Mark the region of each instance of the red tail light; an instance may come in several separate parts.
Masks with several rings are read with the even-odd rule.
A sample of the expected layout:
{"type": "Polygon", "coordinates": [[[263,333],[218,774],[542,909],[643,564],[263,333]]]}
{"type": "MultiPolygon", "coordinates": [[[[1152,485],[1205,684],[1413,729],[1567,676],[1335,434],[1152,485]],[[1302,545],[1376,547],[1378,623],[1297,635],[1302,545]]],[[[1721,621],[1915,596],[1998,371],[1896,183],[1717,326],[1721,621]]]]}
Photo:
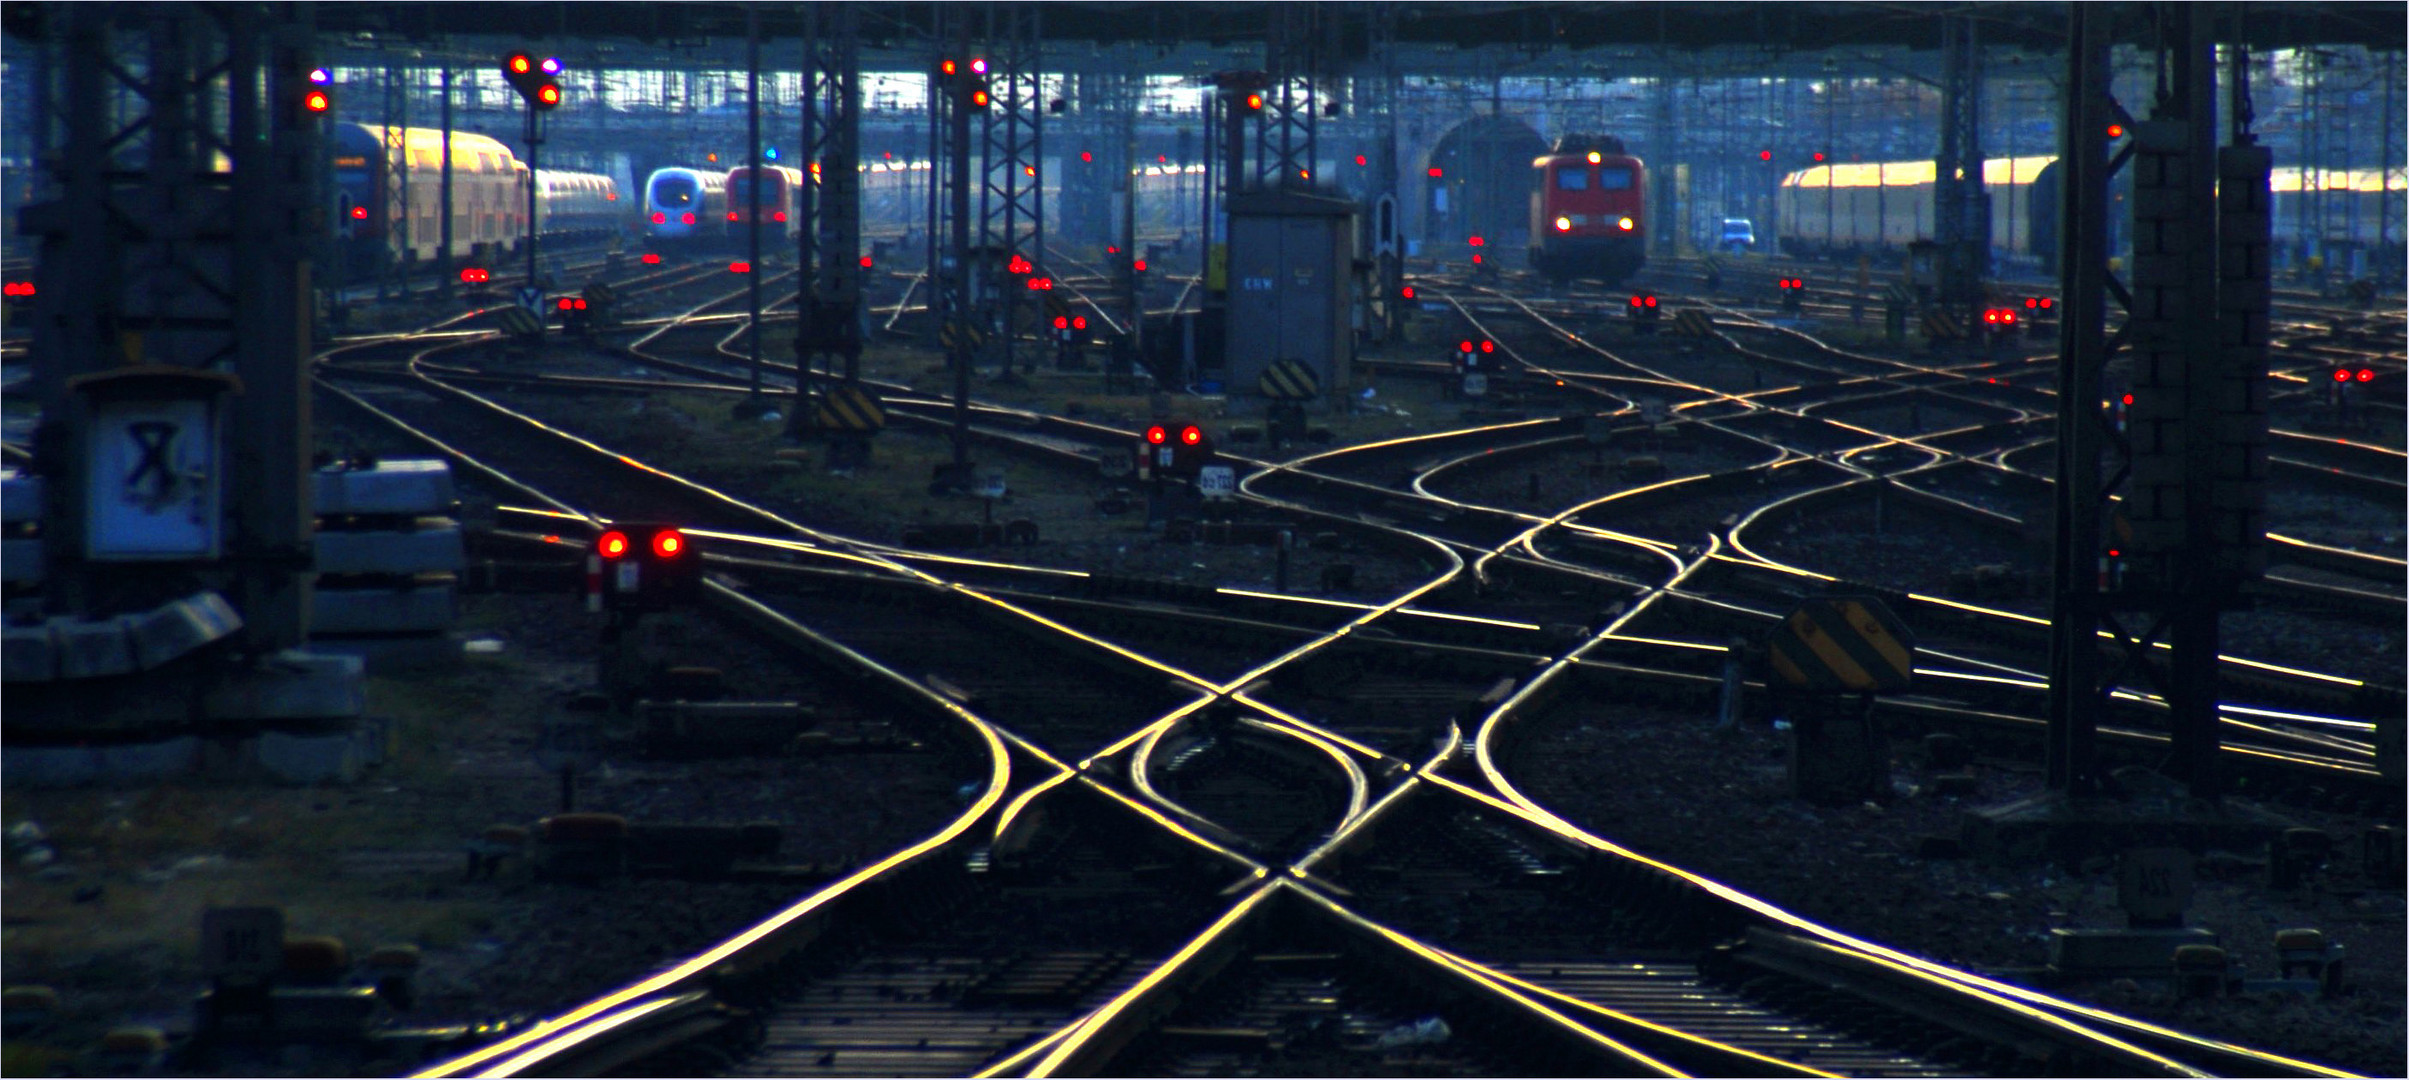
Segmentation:
{"type": "Polygon", "coordinates": [[[688,225],[696,224],[696,215],[691,212],[686,212],[681,215],[681,223],[688,225]]]}
{"type": "Polygon", "coordinates": [[[652,216],[653,223],[658,224],[666,224],[667,220],[667,216],[665,212],[655,212],[652,216]]]}

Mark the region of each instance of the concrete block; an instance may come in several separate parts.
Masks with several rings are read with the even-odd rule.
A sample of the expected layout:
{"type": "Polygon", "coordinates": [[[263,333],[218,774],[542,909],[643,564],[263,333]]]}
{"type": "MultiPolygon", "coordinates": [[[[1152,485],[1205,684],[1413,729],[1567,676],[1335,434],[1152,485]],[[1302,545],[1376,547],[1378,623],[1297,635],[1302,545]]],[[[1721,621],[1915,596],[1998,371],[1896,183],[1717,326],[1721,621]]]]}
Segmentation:
{"type": "Polygon", "coordinates": [[[2176,948],[2188,945],[2216,945],[2218,936],[2208,930],[2197,928],[2146,929],[2081,929],[2055,928],[2050,931],[2050,967],[2062,975],[2084,977],[2163,976],[2171,971],[2176,948]]]}
{"type": "Polygon", "coordinates": [[[155,742],[94,747],[16,746],[0,757],[0,783],[33,787],[67,787],[100,782],[145,781],[194,772],[201,758],[201,739],[185,736],[155,742]]]}
{"type": "Polygon", "coordinates": [[[455,620],[455,582],[445,582],[398,589],[317,589],[313,595],[312,631],[325,634],[418,633],[448,629],[455,620]]]}
{"type": "Polygon", "coordinates": [[[204,715],[212,719],[233,719],[261,721],[358,717],[365,709],[364,670],[360,658],[287,649],[259,667],[230,675],[211,688],[204,701],[204,715]]]}
{"type": "Polygon", "coordinates": [[[381,461],[373,470],[323,470],[313,473],[316,512],[321,515],[428,515],[445,513],[457,499],[448,462],[438,458],[381,461]]]}
{"type": "Polygon", "coordinates": [[[388,531],[321,531],[315,536],[316,568],[321,574],[412,574],[459,571],[465,562],[462,536],[457,524],[447,521],[440,526],[408,532],[388,531]]]}
{"type": "Polygon", "coordinates": [[[19,537],[0,540],[0,581],[31,584],[40,582],[44,571],[43,542],[40,538],[19,537]]]}
{"type": "Polygon", "coordinates": [[[58,645],[53,627],[47,621],[33,625],[10,624],[0,628],[0,681],[15,683],[48,681],[58,678],[58,645]]]}
{"type": "Polygon", "coordinates": [[[271,730],[262,733],[257,740],[257,759],[260,765],[275,778],[288,783],[307,784],[330,782],[349,783],[357,780],[366,762],[359,731],[355,728],[321,733],[291,733],[271,730]]]}
{"type": "Polygon", "coordinates": [[[152,668],[232,634],[243,626],[243,620],[228,601],[214,591],[205,591],[163,605],[134,618],[131,632],[136,658],[142,668],[152,668]]]}
{"type": "Polygon", "coordinates": [[[51,619],[51,623],[59,648],[59,675],[69,679],[131,673],[137,669],[131,634],[132,617],[120,616],[96,621],[88,621],[64,617],[51,619]]]}
{"type": "Polygon", "coordinates": [[[44,494],[43,479],[11,469],[0,469],[0,523],[15,524],[38,521],[42,516],[44,494]]]}

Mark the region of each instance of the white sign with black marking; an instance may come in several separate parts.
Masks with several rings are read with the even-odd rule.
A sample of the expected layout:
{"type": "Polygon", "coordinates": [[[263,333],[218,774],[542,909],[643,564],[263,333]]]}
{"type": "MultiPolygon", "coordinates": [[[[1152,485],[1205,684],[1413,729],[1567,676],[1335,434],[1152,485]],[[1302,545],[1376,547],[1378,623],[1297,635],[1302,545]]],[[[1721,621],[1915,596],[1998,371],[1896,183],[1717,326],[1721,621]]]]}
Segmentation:
{"type": "Polygon", "coordinates": [[[1205,465],[1199,471],[1197,486],[1199,492],[1209,498],[1232,498],[1236,494],[1234,468],[1226,465],[1205,465]]]}

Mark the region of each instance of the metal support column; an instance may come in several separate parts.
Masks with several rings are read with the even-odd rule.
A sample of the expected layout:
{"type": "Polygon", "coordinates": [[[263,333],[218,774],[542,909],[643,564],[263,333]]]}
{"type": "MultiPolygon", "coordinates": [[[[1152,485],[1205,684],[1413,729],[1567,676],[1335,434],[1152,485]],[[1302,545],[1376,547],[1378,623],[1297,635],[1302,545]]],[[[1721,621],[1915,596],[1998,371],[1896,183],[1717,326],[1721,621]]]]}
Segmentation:
{"type": "Polygon", "coordinates": [[[301,110],[312,24],[307,4],[162,4],[136,8],[68,4],[51,31],[64,35],[67,125],[57,169],[59,198],[24,209],[25,230],[41,237],[31,354],[46,421],[37,436],[36,465],[55,479],[45,486],[45,602],[55,614],[94,616],[157,602],[159,590],[183,588],[174,578],[85,561],[85,486],[78,479],[98,432],[67,380],[134,363],[233,372],[245,390],[223,405],[226,446],[219,475],[191,479],[212,486],[230,524],[222,565],[183,569],[228,589],[243,615],[246,648],[258,654],[302,643],[307,635],[312,516],[307,473],[311,438],[307,383],[309,270],[305,247],[325,226],[316,162],[319,118],[301,110]]]}
{"type": "Polygon", "coordinates": [[[1268,6],[1266,69],[1269,76],[1261,122],[1257,127],[1254,170],[1244,173],[1256,185],[1270,188],[1308,186],[1317,175],[1317,131],[1318,127],[1317,80],[1324,26],[1322,4],[1310,0],[1268,6]]]}
{"type": "Polygon", "coordinates": [[[1983,153],[1980,143],[1981,87],[1980,54],[1972,17],[1942,18],[1941,138],[1935,160],[1934,204],[1935,240],[1940,245],[1937,299],[1945,310],[1953,309],[1977,326],[1984,281],[1990,273],[1990,203],[1983,186],[1983,153]]]}
{"type": "Polygon", "coordinates": [[[1376,3],[1371,19],[1369,56],[1377,58],[1376,65],[1359,65],[1355,79],[1357,116],[1367,119],[1378,139],[1366,196],[1373,228],[1371,250],[1375,253],[1377,301],[1381,339],[1394,340],[1400,332],[1400,322],[1406,307],[1402,296],[1403,208],[1399,187],[1398,132],[1399,81],[1395,48],[1397,15],[1395,3],[1376,3]]]}
{"type": "MultiPolygon", "coordinates": [[[[982,127],[983,167],[979,247],[999,260],[1019,256],[1042,268],[1045,234],[1040,193],[1045,171],[1042,153],[1042,102],[1038,47],[1042,10],[1030,6],[992,5],[986,8],[988,39],[985,56],[991,96],[982,127]]],[[[1040,268],[1018,280],[1007,274],[991,282],[992,292],[981,300],[993,307],[981,321],[990,334],[989,351],[1002,375],[1013,371],[1021,332],[1032,329],[1042,308],[1029,294],[1025,280],[1046,275],[1040,268]]]]}
{"type": "Polygon", "coordinates": [[[2059,414],[2057,419],[2050,667],[2050,703],[2045,780],[2050,789],[2074,795],[2090,795],[2098,786],[2097,730],[2108,692],[2097,634],[2105,612],[2102,594],[2109,566],[2101,542],[2106,496],[2100,466],[2104,444],[2122,437],[2108,428],[2096,404],[2104,397],[2103,373],[2120,342],[2107,333],[2112,286],[2106,244],[2110,175],[2123,161],[2109,162],[2105,130],[2122,111],[2111,96],[2109,10],[2078,4],[2070,7],[2066,92],[2060,134],[2061,207],[2059,212],[2060,302],[2059,414]]]}
{"type": "MultiPolygon", "coordinates": [[[[380,301],[407,291],[406,277],[411,268],[411,213],[409,176],[413,169],[388,169],[384,193],[386,250],[395,253],[378,270],[377,294],[380,301]]],[[[383,105],[379,115],[386,162],[410,160],[407,146],[408,100],[406,59],[386,52],[381,82],[383,105]]]]}
{"type": "MultiPolygon", "coordinates": [[[[931,63],[931,109],[937,139],[932,151],[933,176],[942,178],[932,189],[932,209],[942,209],[948,238],[928,271],[935,290],[935,319],[953,377],[953,405],[950,460],[930,487],[934,490],[967,492],[975,466],[968,456],[968,404],[971,368],[975,355],[972,300],[978,276],[971,248],[972,145],[969,108],[959,79],[937,74],[939,64],[931,63]]],[[[942,57],[966,68],[970,61],[967,7],[956,5],[940,10],[938,37],[942,57]]]]}
{"type": "Polygon", "coordinates": [[[442,88],[439,107],[441,154],[439,185],[439,242],[436,271],[439,296],[448,302],[453,296],[455,272],[453,253],[454,241],[454,191],[452,66],[446,59],[441,70],[442,88]]]}
{"type": "Polygon", "coordinates": [[[858,10],[849,5],[821,5],[805,9],[804,80],[801,141],[806,178],[801,192],[798,237],[798,327],[795,342],[797,375],[796,396],[787,418],[787,434],[797,437],[811,430],[815,382],[859,383],[862,342],[859,146],[860,100],[858,10]]]}

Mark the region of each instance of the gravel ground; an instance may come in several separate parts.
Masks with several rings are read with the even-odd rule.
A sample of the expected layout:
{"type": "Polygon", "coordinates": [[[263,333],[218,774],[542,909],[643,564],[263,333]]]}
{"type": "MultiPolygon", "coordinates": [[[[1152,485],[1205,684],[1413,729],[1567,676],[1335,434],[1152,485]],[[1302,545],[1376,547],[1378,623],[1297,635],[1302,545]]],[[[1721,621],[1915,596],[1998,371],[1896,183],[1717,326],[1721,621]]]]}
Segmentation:
{"type": "MultiPolygon", "coordinates": [[[[61,858],[41,874],[13,860],[0,874],[8,982],[50,984],[63,995],[64,1021],[37,1042],[76,1049],[121,1022],[185,1029],[200,979],[195,946],[200,908],[214,904],[273,903],[287,908],[289,933],[337,933],[358,956],[377,944],[411,941],[424,949],[417,1023],[463,1022],[514,1014],[549,1015],[699,951],[812,891],[812,884],[738,884],[654,880],[611,893],[506,872],[498,882],[462,884],[460,843],[490,823],[528,824],[558,809],[558,783],[531,760],[536,730],[593,676],[569,598],[489,595],[462,597],[462,623],[505,649],[438,672],[371,681],[370,712],[396,723],[398,755],[355,787],[294,789],[194,782],[147,789],[9,790],[6,820],[40,822],[61,858]]],[[[606,765],[578,784],[578,809],[622,813],[639,822],[722,823],[773,821],[785,826],[781,860],[835,871],[887,853],[931,832],[960,809],[954,790],[971,778],[958,760],[928,752],[896,751],[669,763],[647,759],[623,736],[608,743],[606,765]]],[[[717,660],[737,697],[815,701],[809,670],[700,619],[671,636],[673,657],[717,660]]],[[[833,706],[821,718],[830,731],[869,734],[878,726],[833,706]]]]}
{"type": "MultiPolygon", "coordinates": [[[[1918,835],[1954,835],[1964,809],[2007,802],[2040,791],[2039,771],[2014,763],[1982,760],[1974,766],[1979,792],[1966,798],[1931,796],[1915,743],[1894,742],[1895,785],[1907,795],[1889,803],[1837,808],[1813,807],[1786,796],[1785,737],[1760,724],[1716,734],[1705,717],[1635,705],[1562,709],[1520,748],[1507,769],[1528,794],[1601,836],[1774,902],[1804,917],[1947,963],[1983,970],[2045,964],[2049,928],[2124,926],[2112,868],[1993,867],[1966,860],[1924,860],[1912,855],[1918,835]],[[1599,783],[1599,763],[1610,761],[1618,783],[1599,783]]],[[[2270,891],[2242,851],[2204,866],[2187,922],[2214,931],[2254,978],[2274,975],[2273,933],[2288,927],[2319,927],[2349,950],[2350,992],[2328,1000],[2280,993],[2216,1003],[2177,1003],[2146,989],[2105,984],[2068,988],[2065,995],[2189,1030],[2378,1076],[2403,1076],[2405,1060],[2403,894],[2367,888],[2354,857],[2339,858],[2320,887],[2292,892],[2270,891]]],[[[2332,833],[2340,850],[2355,852],[2364,819],[2284,809],[2285,816],[2332,833]]]]}

